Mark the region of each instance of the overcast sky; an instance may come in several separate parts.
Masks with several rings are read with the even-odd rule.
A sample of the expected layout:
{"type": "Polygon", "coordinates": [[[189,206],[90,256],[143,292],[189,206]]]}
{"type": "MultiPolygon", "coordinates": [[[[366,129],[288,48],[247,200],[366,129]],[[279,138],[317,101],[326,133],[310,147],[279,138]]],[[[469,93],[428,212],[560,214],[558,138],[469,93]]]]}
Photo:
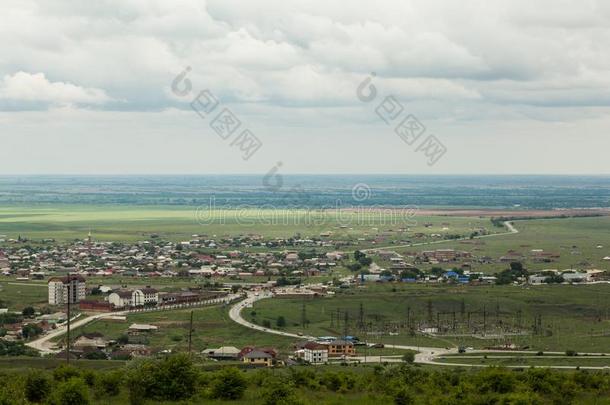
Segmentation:
{"type": "Polygon", "coordinates": [[[280,161],[283,173],[475,173],[575,173],[610,174],[610,2],[578,0],[496,1],[357,1],[265,1],[181,1],[107,0],[103,1],[3,0],[0,5],[0,174],[47,173],[265,173],[280,161]],[[226,107],[242,124],[224,140],[209,125],[226,107]],[[409,114],[425,126],[425,132],[409,144],[393,130],[409,114]],[[192,111],[190,103],[205,88],[218,99],[218,106],[204,118],[192,111]],[[263,144],[247,161],[237,141],[246,128],[263,144]],[[424,147],[431,134],[447,151],[432,165],[424,147]],[[387,124],[375,111],[388,96],[394,96],[393,113],[386,113],[387,124]],[[189,66],[190,91],[181,79],[173,92],[172,81],[189,66]],[[370,96],[371,86],[357,87],[369,77],[376,93],[370,96]]]}

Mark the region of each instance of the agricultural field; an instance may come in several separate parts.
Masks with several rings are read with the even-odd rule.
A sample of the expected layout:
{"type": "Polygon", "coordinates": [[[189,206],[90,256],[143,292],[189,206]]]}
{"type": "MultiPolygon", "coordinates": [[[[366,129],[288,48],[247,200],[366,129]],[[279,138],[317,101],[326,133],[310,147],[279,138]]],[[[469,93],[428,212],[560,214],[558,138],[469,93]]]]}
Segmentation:
{"type": "Polygon", "coordinates": [[[307,211],[300,209],[232,209],[180,206],[66,205],[39,205],[35,206],[0,206],[0,234],[7,238],[27,237],[33,240],[52,239],[59,241],[84,239],[90,230],[97,241],[133,241],[149,239],[153,235],[172,241],[188,240],[193,234],[206,235],[216,238],[252,234],[262,235],[266,237],[290,237],[298,234],[302,237],[319,237],[321,233],[330,232],[332,239],[340,239],[353,242],[356,247],[370,247],[377,243],[403,243],[412,239],[413,234],[419,232],[426,234],[458,234],[469,235],[474,229],[487,228],[491,231],[502,232],[502,229],[493,229],[489,219],[473,217],[439,217],[431,215],[419,216],[416,210],[395,211],[391,212],[367,209],[346,211],[326,210],[307,211]]]}
{"type": "Polygon", "coordinates": [[[251,321],[260,324],[266,320],[274,324],[281,315],[286,321],[285,330],[316,335],[340,335],[347,333],[375,342],[442,347],[471,346],[475,348],[495,347],[510,344],[532,350],[594,352],[607,351],[610,346],[610,284],[580,286],[570,285],[551,285],[527,287],[515,286],[473,286],[386,284],[369,283],[363,287],[352,287],[333,296],[305,301],[301,299],[269,299],[256,302],[250,313],[244,311],[244,316],[251,321]],[[441,333],[413,334],[410,329],[441,327],[441,333]],[[303,309],[307,326],[303,327],[303,309]]]}
{"type": "Polygon", "coordinates": [[[0,303],[0,307],[8,308],[12,311],[20,311],[27,306],[35,306],[37,307],[46,305],[48,301],[48,291],[46,282],[44,283],[27,281],[29,282],[17,282],[8,278],[0,278],[0,303]]]}
{"type": "MultiPolygon", "coordinates": [[[[461,241],[448,241],[436,246],[425,246],[402,247],[394,250],[402,254],[440,248],[451,248],[470,252],[475,256],[487,256],[497,259],[512,250],[525,256],[524,264],[528,270],[557,269],[563,270],[572,268],[577,269],[595,268],[604,270],[609,268],[610,262],[602,259],[610,254],[610,216],[602,217],[564,218],[525,220],[518,220],[513,222],[519,233],[461,241]],[[547,252],[557,253],[561,256],[551,263],[536,263],[531,258],[532,249],[541,249],[547,252]]],[[[508,265],[500,263],[478,264],[473,260],[473,270],[493,273],[506,269],[508,265]]],[[[451,267],[451,264],[441,264],[441,267],[451,267]]]]}

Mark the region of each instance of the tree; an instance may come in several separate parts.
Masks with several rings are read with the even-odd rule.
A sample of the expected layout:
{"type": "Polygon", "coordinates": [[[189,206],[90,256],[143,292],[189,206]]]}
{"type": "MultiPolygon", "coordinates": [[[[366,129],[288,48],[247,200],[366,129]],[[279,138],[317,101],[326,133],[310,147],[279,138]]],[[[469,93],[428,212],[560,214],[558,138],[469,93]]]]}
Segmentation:
{"type": "Polygon", "coordinates": [[[276,325],[281,328],[286,326],[286,321],[284,317],[279,315],[276,321],[276,325]]]}
{"type": "Polygon", "coordinates": [[[266,328],[271,328],[271,322],[268,320],[266,319],[262,321],[262,326],[266,328]]]}
{"type": "Polygon", "coordinates": [[[264,385],[264,389],[261,396],[265,405],[282,405],[295,404],[295,393],[293,385],[288,381],[284,381],[281,379],[267,379],[264,385]]]}
{"type": "Polygon", "coordinates": [[[119,394],[120,390],[120,386],[122,382],[123,378],[123,373],[120,371],[110,371],[112,372],[107,372],[100,375],[97,382],[97,388],[98,392],[108,396],[115,396],[119,394]]]}
{"type": "Polygon", "coordinates": [[[90,404],[89,393],[88,389],[84,381],[79,378],[72,378],[59,384],[51,397],[50,404],[55,405],[86,405],[90,404]]]}
{"type": "Polygon", "coordinates": [[[233,367],[223,369],[217,373],[211,385],[211,396],[216,399],[231,400],[238,400],[242,397],[247,387],[247,381],[242,372],[233,367]]]}
{"type": "Polygon", "coordinates": [[[27,318],[31,318],[34,317],[35,313],[35,309],[33,307],[29,306],[27,307],[25,307],[22,311],[22,315],[27,318]]]}
{"type": "Polygon", "coordinates": [[[415,360],[415,354],[412,352],[408,352],[403,355],[402,359],[404,362],[409,364],[413,364],[415,360]]]}
{"type": "Polygon", "coordinates": [[[42,328],[35,324],[27,324],[22,327],[22,336],[27,339],[34,337],[38,335],[43,332],[42,328]]]}
{"type": "Polygon", "coordinates": [[[96,351],[92,351],[88,352],[83,357],[89,360],[107,360],[107,356],[104,352],[97,350],[96,351]]]}
{"type": "Polygon", "coordinates": [[[46,399],[49,393],[51,388],[51,384],[49,379],[46,374],[45,374],[39,370],[31,371],[26,375],[24,389],[27,400],[31,402],[41,402],[46,399]]]}
{"type": "Polygon", "coordinates": [[[137,364],[128,372],[127,381],[130,388],[130,395],[131,401],[137,403],[143,398],[149,398],[159,400],[178,400],[187,399],[193,396],[196,390],[196,383],[199,377],[199,374],[191,359],[185,354],[179,354],[159,360],[146,360],[137,364]]]}
{"type": "Polygon", "coordinates": [[[66,381],[72,378],[76,377],[80,377],[80,373],[78,369],[72,366],[66,364],[62,364],[56,368],[53,372],[53,376],[54,380],[59,381],[66,381]]]}
{"type": "Polygon", "coordinates": [[[520,262],[515,261],[510,263],[510,269],[516,272],[520,272],[523,271],[523,264],[520,262]]]}
{"type": "Polygon", "coordinates": [[[356,262],[357,263],[352,263],[348,265],[347,266],[347,267],[350,271],[355,272],[359,271],[362,267],[362,266],[360,263],[356,262]]]}

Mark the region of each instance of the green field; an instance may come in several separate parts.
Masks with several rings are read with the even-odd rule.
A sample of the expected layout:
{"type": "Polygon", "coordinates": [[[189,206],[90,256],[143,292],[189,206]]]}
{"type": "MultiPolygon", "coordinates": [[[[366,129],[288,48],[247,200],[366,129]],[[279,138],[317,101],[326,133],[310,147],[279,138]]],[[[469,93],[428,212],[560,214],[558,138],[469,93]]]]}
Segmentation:
{"type": "Polygon", "coordinates": [[[493,230],[488,219],[474,218],[417,216],[417,212],[402,215],[379,212],[337,212],[332,210],[309,212],[304,210],[280,209],[215,209],[209,214],[194,207],[172,206],[52,205],[33,206],[0,206],[0,233],[8,238],[16,238],[20,235],[36,240],[51,238],[61,241],[85,238],[90,229],[96,240],[117,241],[135,241],[149,238],[152,233],[169,240],[187,240],[194,234],[216,237],[258,234],[268,237],[289,237],[299,233],[304,237],[317,237],[324,232],[332,232],[332,238],[351,240],[357,245],[370,246],[372,238],[386,244],[411,239],[414,232],[431,233],[469,234],[475,228],[484,227],[493,230]],[[424,227],[425,223],[432,223],[431,227],[424,227]],[[398,231],[407,227],[410,231],[398,231]],[[359,241],[362,237],[369,241],[359,241]]]}
{"type": "MultiPolygon", "coordinates": [[[[296,340],[291,338],[251,330],[235,323],[228,316],[228,309],[223,306],[198,308],[193,310],[193,324],[192,347],[194,351],[200,351],[204,349],[222,346],[234,346],[240,348],[247,345],[275,347],[285,352],[291,349],[296,340]]],[[[188,335],[190,316],[190,310],[171,310],[132,314],[128,315],[127,322],[103,321],[96,321],[76,330],[73,336],[77,336],[82,333],[100,332],[108,339],[115,339],[127,332],[127,328],[133,323],[144,323],[157,325],[159,329],[147,336],[146,340],[152,348],[162,350],[187,351],[188,345],[188,335]]]]}
{"type": "Polygon", "coordinates": [[[48,294],[47,283],[37,282],[35,283],[30,281],[26,282],[17,282],[12,278],[0,278],[0,304],[12,311],[19,311],[28,306],[35,306],[39,307],[45,305],[48,301],[48,294]]]}
{"type": "MultiPolygon", "coordinates": [[[[610,268],[610,262],[602,260],[605,256],[610,256],[610,216],[586,218],[565,218],[534,220],[521,220],[513,222],[519,233],[465,241],[448,241],[442,244],[442,248],[453,248],[460,250],[468,251],[477,256],[489,256],[495,259],[507,254],[508,250],[513,250],[525,256],[524,264],[529,270],[556,269],[564,270],[572,268],[577,269],[589,268],[606,269],[610,268]],[[560,258],[550,263],[535,263],[530,257],[532,249],[538,249],[559,254],[560,258]]],[[[507,268],[508,264],[497,263],[487,264],[479,264],[473,263],[473,271],[496,272],[507,268]]],[[[396,249],[401,253],[429,250],[432,246],[417,246],[396,249]]],[[[445,268],[451,265],[440,265],[445,268]]]]}
{"type": "Polygon", "coordinates": [[[475,356],[445,356],[435,360],[444,363],[471,364],[475,365],[496,366],[521,366],[525,367],[536,366],[571,366],[608,367],[610,370],[610,357],[604,356],[576,356],[572,357],[566,356],[543,356],[527,355],[497,356],[492,354],[485,356],[481,355],[475,356]]]}
{"type": "MultiPolygon", "coordinates": [[[[610,284],[582,286],[558,285],[529,287],[505,286],[473,286],[386,284],[369,283],[364,287],[355,287],[341,291],[334,296],[305,301],[298,299],[267,299],[256,303],[253,309],[255,315],[243,313],[249,320],[261,324],[265,319],[273,323],[282,315],[286,320],[286,329],[294,332],[303,330],[301,325],[303,304],[305,308],[308,325],[304,330],[307,334],[320,335],[341,335],[346,331],[344,317],[348,313],[347,333],[378,342],[442,347],[462,345],[483,348],[512,343],[520,347],[529,347],[533,350],[556,351],[575,350],[581,352],[609,351],[610,345],[610,284]],[[466,336],[468,330],[460,329],[462,336],[431,336],[418,334],[411,336],[406,327],[400,329],[398,335],[390,335],[389,331],[396,331],[390,323],[406,322],[409,308],[412,323],[437,325],[437,312],[445,312],[439,317],[443,325],[452,325],[452,314],[455,310],[458,326],[466,324],[467,312],[487,310],[487,339],[466,336]],[[519,324],[527,334],[520,336],[492,337],[499,323],[505,326],[519,324]],[[363,319],[368,326],[366,332],[358,327],[361,303],[363,310],[363,319]],[[540,319],[539,333],[533,334],[533,325],[539,315],[540,319]],[[432,311],[432,320],[429,322],[429,304],[432,311]],[[462,316],[462,306],[466,312],[462,316]]],[[[472,326],[478,323],[480,331],[483,321],[483,314],[472,314],[472,326]]]]}

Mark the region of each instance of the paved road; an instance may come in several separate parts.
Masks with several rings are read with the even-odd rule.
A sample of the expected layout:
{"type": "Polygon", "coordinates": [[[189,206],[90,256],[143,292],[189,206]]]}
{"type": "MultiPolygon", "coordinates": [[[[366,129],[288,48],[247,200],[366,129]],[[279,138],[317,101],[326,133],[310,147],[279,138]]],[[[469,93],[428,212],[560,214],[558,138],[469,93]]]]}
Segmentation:
{"type": "MultiPolygon", "coordinates": [[[[114,316],[119,316],[126,315],[130,313],[136,313],[162,311],[181,309],[196,308],[202,306],[226,303],[230,302],[240,297],[240,294],[230,294],[225,297],[208,300],[196,303],[171,305],[159,307],[154,307],[142,309],[130,310],[104,313],[92,315],[82,319],[74,320],[71,323],[71,330],[74,330],[91,322],[114,316]]],[[[60,350],[54,348],[55,344],[52,340],[67,333],[67,326],[63,325],[45,334],[33,341],[26,343],[26,345],[39,351],[44,354],[55,353],[60,350]]]]}
{"type": "MultiPolygon", "coordinates": [[[[63,325],[33,341],[26,343],[26,345],[37,350],[38,350],[44,354],[54,353],[58,351],[52,347],[56,344],[50,341],[55,338],[67,333],[67,325],[63,325]]],[[[83,326],[95,320],[102,319],[110,316],[125,315],[128,311],[124,311],[120,312],[117,312],[92,315],[88,317],[71,322],[71,331],[81,326],[83,326]]]]}

